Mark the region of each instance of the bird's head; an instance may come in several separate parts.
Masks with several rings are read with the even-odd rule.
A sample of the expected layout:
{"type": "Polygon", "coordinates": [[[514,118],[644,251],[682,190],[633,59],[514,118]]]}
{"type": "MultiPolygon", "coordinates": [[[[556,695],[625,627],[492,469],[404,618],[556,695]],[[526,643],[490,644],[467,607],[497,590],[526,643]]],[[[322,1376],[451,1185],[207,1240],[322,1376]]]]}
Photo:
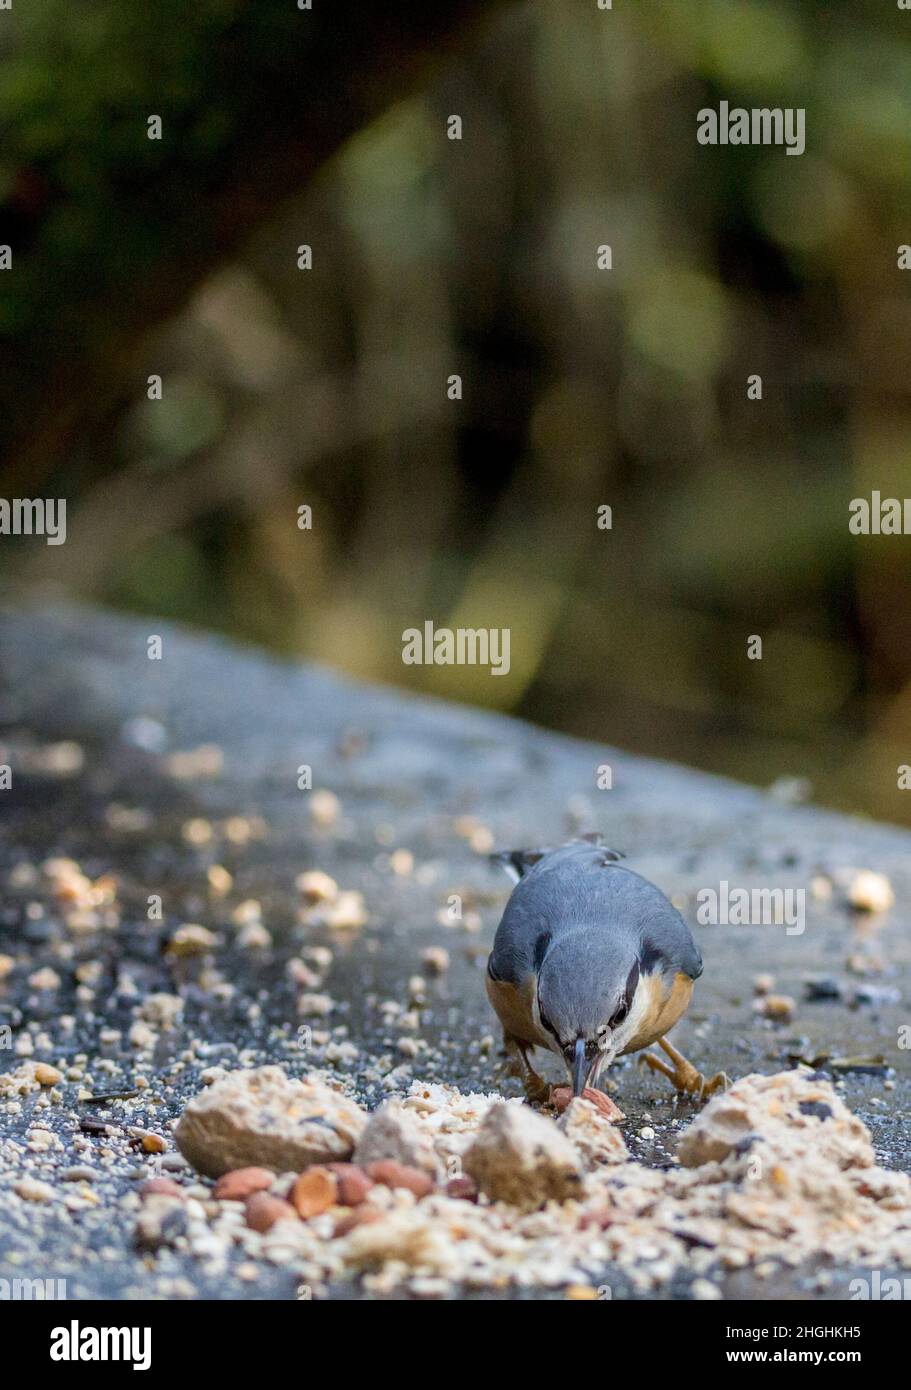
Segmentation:
{"type": "Polygon", "coordinates": [[[569,1071],[574,1095],[580,1095],[586,1086],[595,1084],[602,1069],[612,1062],[635,1032],[636,995],[640,979],[639,958],[632,944],[625,948],[621,943],[604,939],[602,934],[582,932],[561,936],[547,951],[538,970],[537,1003],[541,1026],[553,1038],[552,1049],[560,1053],[569,1071]]]}

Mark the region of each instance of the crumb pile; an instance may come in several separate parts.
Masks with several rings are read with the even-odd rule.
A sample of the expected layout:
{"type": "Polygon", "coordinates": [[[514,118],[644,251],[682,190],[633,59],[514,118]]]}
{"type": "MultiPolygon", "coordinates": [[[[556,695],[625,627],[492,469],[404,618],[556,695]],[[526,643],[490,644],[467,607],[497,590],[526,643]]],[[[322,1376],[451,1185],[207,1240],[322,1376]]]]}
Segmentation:
{"type": "Polygon", "coordinates": [[[760,1275],[822,1256],[844,1264],[911,1268],[911,1179],[877,1166],[867,1129],[845,1106],[832,1086],[805,1070],[748,1076],[711,1101],[680,1139],[676,1166],[660,1172],[630,1158],[620,1130],[588,1100],[575,1099],[556,1120],[518,1101],[415,1082],[408,1094],[368,1114],[319,1076],[291,1082],[277,1066],[229,1073],[189,1103],[176,1131],[178,1146],[202,1171],[223,1175],[204,1201],[171,1179],[154,1180],[138,1195],[137,1242],[146,1249],[182,1248],[216,1263],[239,1246],[246,1260],[289,1265],[316,1298],[335,1282],[359,1278],[370,1292],[445,1296],[456,1288],[565,1287],[573,1297],[602,1297],[612,1269],[621,1270],[637,1292],[659,1291],[680,1271],[696,1276],[695,1295],[718,1298],[724,1272],[750,1267],[760,1275]],[[297,1160],[293,1171],[279,1172],[257,1156],[275,1152],[276,1134],[297,1160]],[[231,1167],[239,1152],[247,1167],[231,1167]]]}

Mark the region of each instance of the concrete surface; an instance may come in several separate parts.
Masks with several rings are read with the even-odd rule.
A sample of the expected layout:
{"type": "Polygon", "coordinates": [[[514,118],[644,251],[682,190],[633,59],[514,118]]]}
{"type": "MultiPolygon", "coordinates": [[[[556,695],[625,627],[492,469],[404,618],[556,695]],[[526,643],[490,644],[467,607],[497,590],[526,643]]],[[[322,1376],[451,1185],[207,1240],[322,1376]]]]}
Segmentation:
{"type": "MultiPolygon", "coordinates": [[[[495,1032],[484,994],[483,965],[510,883],[486,861],[485,849],[544,844],[595,828],[682,906],[703,952],[706,971],[674,1040],[706,1072],[778,1071],[792,1059],[882,1055],[884,1066],[829,1073],[871,1129],[882,1164],[911,1171],[909,1054],[897,1045],[911,986],[911,837],[907,832],[783,802],[765,792],[559,736],[499,716],[357,684],[155,622],[60,606],[7,612],[0,619],[0,760],[13,766],[13,787],[0,793],[0,949],[29,963],[0,986],[0,1017],[16,1038],[37,1022],[60,1051],[109,1057],[110,1072],[93,1072],[96,1089],[129,1086],[137,1065],[126,1042],[99,1042],[103,1028],[127,1029],[131,1007],[116,983],[125,969],[143,992],[180,989],[187,1003],[183,1028],[155,1054],[148,1120],[157,1131],[175,1118],[205,1062],[235,1061],[238,1048],[289,1065],[287,1042],[301,1022],[284,968],[288,955],[334,934],[299,926],[294,878],[313,867],[364,893],[371,920],[360,934],[331,941],[337,955],[325,987],[339,1005],[326,1026],[346,1028],[359,1053],[348,1070],[371,1105],[385,1094],[370,1074],[406,1063],[413,1076],[494,1090],[496,1056],[482,1040],[495,1032]],[[882,870],[896,889],[896,908],[876,919],[850,912],[837,883],[828,901],[807,891],[806,930],[790,935],[783,926],[699,926],[694,911],[697,890],[718,885],[809,888],[813,878],[853,867],[882,870]],[[62,967],[58,950],[65,934],[39,891],[10,890],[10,870],[53,856],[75,858],[90,877],[112,871],[120,880],[121,926],[75,946],[62,967]],[[377,1003],[408,1000],[408,982],[428,945],[445,945],[453,963],[441,980],[431,982],[419,1033],[429,1050],[413,1061],[396,1052],[399,1033],[384,1023],[377,1003]],[[215,963],[237,993],[222,1001],[200,985],[192,964],[163,957],[162,941],[185,921],[201,922],[224,937],[215,963]],[[237,901],[258,898],[275,946],[266,954],[236,949],[226,918],[237,901]],[[799,1000],[793,1021],[774,1025],[754,1013],[752,979],[772,971],[778,990],[799,1000]],[[832,975],[848,992],[867,985],[884,993],[868,1004],[803,999],[807,974],[832,975]],[[167,755],[216,744],[224,762],[215,776],[174,777],[167,755]],[[298,767],[340,798],[340,820],[328,829],[313,825],[313,793],[297,789],[298,767]],[[79,960],[102,958],[105,977],[90,1005],[75,997],[73,971],[79,960]],[[235,875],[231,893],[220,901],[207,892],[206,868],[215,862],[235,875]],[[886,972],[866,981],[846,968],[851,953],[881,956],[886,972]],[[259,836],[233,844],[224,825],[231,816],[263,821],[259,836]],[[59,991],[34,990],[25,977],[50,961],[63,977],[59,991]],[[469,925],[443,926],[437,919],[451,895],[459,895],[469,925]],[[61,739],[79,744],[83,766],[67,771],[67,754],[41,753],[61,739]],[[214,826],[210,844],[188,844],[184,827],[196,817],[214,826]],[[207,1053],[175,1072],[174,1059],[194,1035],[207,1053]],[[401,848],[414,855],[411,873],[395,874],[387,856],[401,848]],[[163,896],[164,922],[146,919],[148,894],[163,896]],[[164,636],[163,660],[147,659],[148,635],[164,636]],[[147,813],[145,829],[131,829],[119,808],[147,813]],[[597,769],[612,766],[613,790],[597,791],[597,769]],[[28,916],[35,898],[48,909],[28,916]]],[[[146,1296],[201,1295],[209,1297],[295,1296],[288,1274],[270,1270],[253,1293],[230,1274],[212,1280],[194,1262],[166,1253],[156,1266],[133,1251],[121,1196],[152,1161],[141,1155],[114,1166],[90,1212],[43,1211],[34,1223],[11,1209],[0,1224],[0,1270],[67,1277],[71,1297],[146,1296]]],[[[613,1070],[634,1153],[657,1163],[668,1162],[667,1126],[693,1109],[630,1058],[613,1070]],[[634,1133],[646,1121],[657,1131],[651,1146],[634,1133]]],[[[725,1287],[731,1297],[846,1296],[840,1280],[825,1294],[799,1273],[770,1290],[740,1275],[725,1287]]],[[[117,1102],[107,1107],[56,1107],[48,1121],[62,1140],[59,1166],[76,1163],[70,1141],[85,1114],[117,1119],[117,1102]]],[[[31,1112],[28,1100],[19,1116],[0,1113],[0,1137],[22,1138],[31,1112]]],[[[13,1179],[8,1161],[0,1174],[0,1197],[13,1179]]]]}

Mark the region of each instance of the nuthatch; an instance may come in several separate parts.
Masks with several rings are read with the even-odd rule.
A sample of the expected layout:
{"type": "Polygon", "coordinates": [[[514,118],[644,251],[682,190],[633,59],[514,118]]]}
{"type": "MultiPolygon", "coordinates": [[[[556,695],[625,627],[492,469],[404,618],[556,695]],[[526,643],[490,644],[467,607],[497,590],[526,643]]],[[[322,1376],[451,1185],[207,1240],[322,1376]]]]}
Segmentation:
{"type": "Polygon", "coordinates": [[[643,1060],[670,1078],[679,1089],[704,1096],[728,1083],[722,1072],[708,1081],[664,1039],[690,1004],[694,982],[703,970],[701,955],[684,919],[654,884],[615,862],[624,856],[602,845],[597,834],[554,849],[507,852],[492,856],[517,880],[495,936],[487,970],[487,993],[503,1027],[507,1052],[521,1060],[528,1096],[541,1099],[548,1089],[530,1064],[527,1053],[538,1045],[558,1054],[567,1066],[575,1096],[582,1093],[616,1057],[659,1043],[674,1065],[648,1054],[643,1060]]]}

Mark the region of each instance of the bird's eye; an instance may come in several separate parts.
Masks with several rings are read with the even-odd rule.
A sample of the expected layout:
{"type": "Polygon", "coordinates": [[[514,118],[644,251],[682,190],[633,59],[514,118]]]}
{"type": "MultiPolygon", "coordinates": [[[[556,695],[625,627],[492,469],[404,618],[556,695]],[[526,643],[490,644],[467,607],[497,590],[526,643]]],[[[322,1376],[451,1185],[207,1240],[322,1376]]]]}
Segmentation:
{"type": "Polygon", "coordinates": [[[624,1022],[629,1012],[629,1001],[624,999],[620,1004],[611,1021],[611,1027],[615,1028],[624,1022]]]}

